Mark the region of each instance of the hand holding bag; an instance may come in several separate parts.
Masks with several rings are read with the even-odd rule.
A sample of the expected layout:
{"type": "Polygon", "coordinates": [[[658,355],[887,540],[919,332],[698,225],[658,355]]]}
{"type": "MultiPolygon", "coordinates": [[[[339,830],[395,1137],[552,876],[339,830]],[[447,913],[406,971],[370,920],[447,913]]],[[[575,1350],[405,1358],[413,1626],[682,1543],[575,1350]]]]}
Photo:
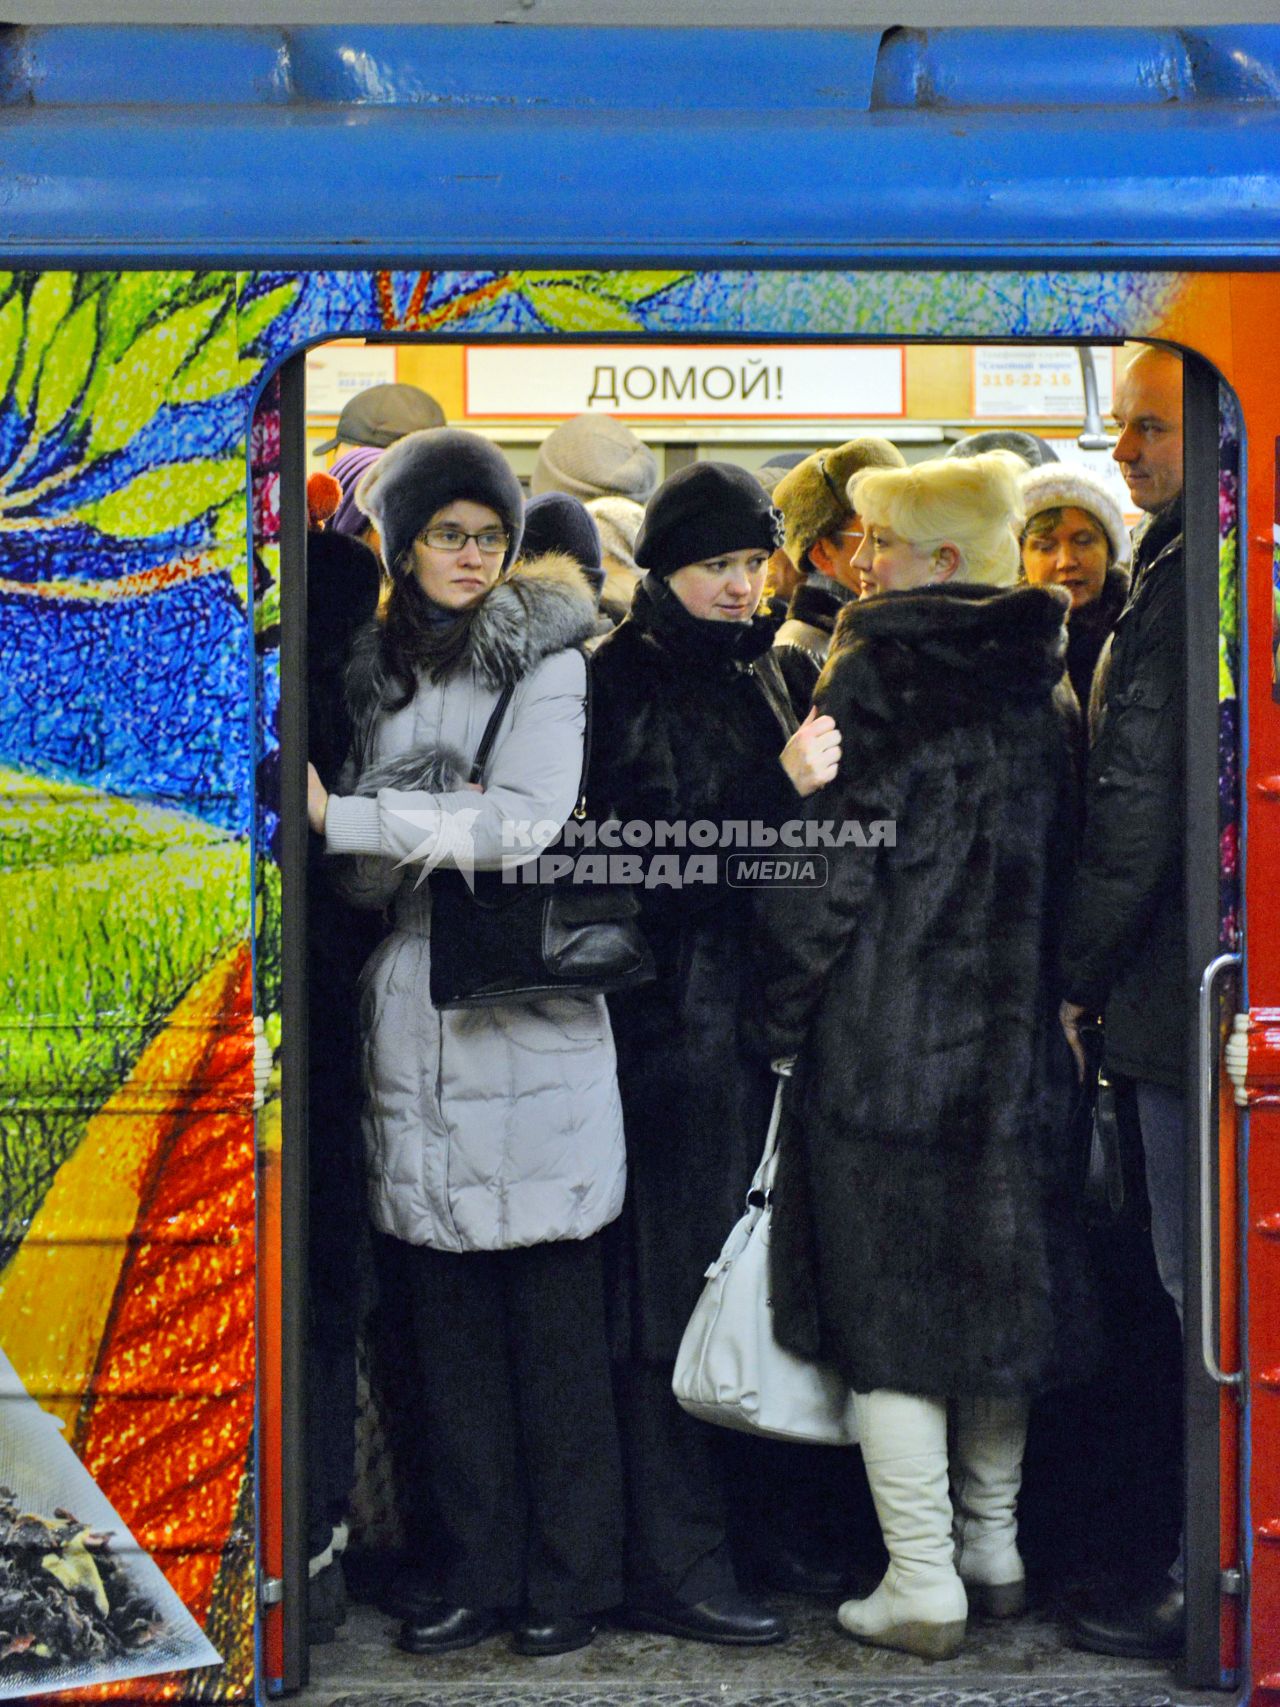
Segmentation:
{"type": "Polygon", "coordinates": [[[717,1425],[786,1440],[835,1445],[855,1444],[857,1437],[850,1392],[835,1370],[800,1359],[781,1348],[774,1337],[769,1292],[769,1241],[773,1186],[785,1079],[780,1076],[764,1151],[747,1197],[747,1207],[706,1274],[706,1284],[680,1343],[672,1387],[678,1403],[693,1415],[717,1425]]]}
{"type": "MultiPolygon", "coordinates": [[[[484,1006],[563,995],[596,995],[630,987],[654,978],[654,963],[638,924],[639,903],[631,890],[590,885],[524,883],[512,873],[476,871],[470,885],[457,869],[440,868],[431,874],[430,994],[437,1010],[484,1006]]],[[[479,784],[513,690],[509,685],[501,693],[480,740],[469,781],[479,784]]],[[[591,675],[587,667],[582,765],[574,819],[586,817],[585,788],[591,741],[591,675]]]]}
{"type": "Polygon", "coordinates": [[[1115,1088],[1102,1069],[1103,1038],[1100,1025],[1081,1025],[1080,1036],[1086,1059],[1085,1077],[1079,1088],[1070,1123],[1071,1139],[1081,1210],[1087,1222],[1102,1227],[1119,1219],[1126,1206],[1126,1187],[1120,1123],[1115,1088]]]}

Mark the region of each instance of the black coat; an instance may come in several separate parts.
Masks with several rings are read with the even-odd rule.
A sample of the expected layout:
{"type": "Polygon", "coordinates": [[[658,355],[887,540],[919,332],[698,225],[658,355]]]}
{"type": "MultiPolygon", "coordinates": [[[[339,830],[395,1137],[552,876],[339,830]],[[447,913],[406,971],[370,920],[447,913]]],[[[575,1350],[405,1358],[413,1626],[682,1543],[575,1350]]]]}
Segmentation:
{"type": "Polygon", "coordinates": [[[1062,952],[1063,988],[1068,998],[1104,1015],[1106,1064],[1112,1072],[1180,1088],[1184,1082],[1188,1018],[1183,838],[1185,818],[1184,756],[1185,598],[1181,502],[1153,516],[1136,549],[1132,596],[1116,624],[1089,764],[1082,857],[1072,891],[1062,952]]]}
{"type": "Polygon", "coordinates": [[[1091,685],[1101,652],[1117,621],[1128,597],[1129,579],[1124,571],[1112,568],[1107,571],[1099,597],[1068,615],[1067,672],[1082,713],[1087,718],[1090,702],[1091,685]]]}
{"type": "Polygon", "coordinates": [[[845,611],[815,701],[839,723],[845,744],[838,779],[811,799],[814,816],[843,823],[894,822],[893,844],[833,848],[826,887],[765,896],[766,1034],[771,1055],[799,1054],[784,1118],[772,1237],[772,1292],[777,1338],[795,1352],[834,1363],[858,1392],[881,1388],[937,1395],[1029,1393],[1085,1365],[1085,1265],[1070,1195],[1066,1123],[1073,1087],[1071,1063],[1057,1018],[1056,925],[1072,855],[1077,796],[1070,733],[1057,703],[1065,596],[1053,589],[998,591],[969,585],[883,595],[845,611]]]}
{"type": "MultiPolygon", "coordinates": [[[[718,883],[687,888],[656,887],[642,892],[642,924],[658,964],[656,983],[610,999],[628,1152],[628,1194],[616,1236],[612,1291],[615,1352],[654,1361],[672,1361],[709,1265],[738,1216],[767,1131],[772,1085],[767,1061],[747,1044],[742,1016],[759,1008],[760,989],[749,947],[753,911],[751,892],[726,885],[722,850],[718,883]]],[[[801,803],[777,759],[796,721],[772,650],[773,623],[765,617],[740,625],[698,620],[689,615],[664,583],[650,576],[639,586],[630,615],[593,654],[592,754],[587,793],[591,817],[677,823],[761,820],[771,823],[800,816],[801,803]]],[[[683,861],[700,850],[691,847],[676,854],[683,861]]]]}

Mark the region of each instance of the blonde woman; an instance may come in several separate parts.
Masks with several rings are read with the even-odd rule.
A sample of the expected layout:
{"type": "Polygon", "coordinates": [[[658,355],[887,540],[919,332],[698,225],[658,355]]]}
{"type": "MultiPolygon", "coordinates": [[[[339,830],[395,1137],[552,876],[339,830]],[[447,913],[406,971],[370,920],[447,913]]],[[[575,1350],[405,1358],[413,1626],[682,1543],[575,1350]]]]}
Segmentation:
{"type": "Polygon", "coordinates": [[[1019,1612],[1025,1596],[1015,1517],[1029,1397],[1085,1364],[1083,1275],[1061,1148],[1073,1068],[1056,1022],[1055,935],[1074,831],[1074,784],[1069,732],[1057,708],[1067,595],[1019,585],[1017,463],[1000,453],[857,474],[849,498],[868,529],[856,561],[878,591],[843,611],[815,702],[844,738],[839,776],[812,800],[817,818],[862,829],[831,849],[826,887],[768,896],[763,953],[767,1039],[772,1057],[796,1057],[775,1196],[772,1293],[778,1337],[792,1351],[836,1364],[854,1389],[864,1459],[891,1564],[874,1594],[840,1607],[841,1625],[858,1639],[939,1659],[958,1651],[970,1606],[1001,1616],[1019,1612]]]}

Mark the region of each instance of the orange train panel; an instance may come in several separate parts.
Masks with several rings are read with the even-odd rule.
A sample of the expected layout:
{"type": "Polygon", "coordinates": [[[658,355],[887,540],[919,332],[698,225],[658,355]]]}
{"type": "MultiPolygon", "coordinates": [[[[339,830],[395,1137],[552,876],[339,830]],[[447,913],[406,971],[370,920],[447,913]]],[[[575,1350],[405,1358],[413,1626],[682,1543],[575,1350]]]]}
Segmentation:
{"type": "Polygon", "coordinates": [[[1266,1383],[1267,1372],[1280,1369],[1280,1123],[1280,1058],[1273,1046],[1280,1029],[1268,1021],[1266,1010],[1280,1008],[1280,799],[1272,780],[1280,775],[1280,711],[1274,692],[1276,447],[1280,432],[1280,345],[1274,330],[1280,319],[1280,280],[1273,274],[1235,274],[1230,282],[1238,371],[1230,375],[1243,407],[1247,448],[1246,531],[1242,551],[1248,659],[1247,766],[1243,779],[1248,996],[1254,1016],[1246,1087],[1249,1101],[1247,1272],[1247,1344],[1249,1424],[1250,1666],[1258,1700],[1280,1698],[1280,1394],[1266,1383]]]}

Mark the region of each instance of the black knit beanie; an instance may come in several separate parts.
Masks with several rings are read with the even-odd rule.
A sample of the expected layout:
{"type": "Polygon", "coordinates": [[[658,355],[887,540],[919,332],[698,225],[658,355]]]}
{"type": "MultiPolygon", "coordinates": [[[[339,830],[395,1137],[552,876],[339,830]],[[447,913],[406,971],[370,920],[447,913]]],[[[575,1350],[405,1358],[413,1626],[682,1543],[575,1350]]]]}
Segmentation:
{"type": "Polygon", "coordinates": [[[781,543],[781,518],[754,474],[734,465],[714,462],[698,462],[682,468],[665,480],[648,502],[634,550],[636,564],[664,578],[684,566],[739,550],[763,550],[771,555],[781,543]]]}
{"type": "Polygon", "coordinates": [[[375,521],[381,537],[384,561],[395,575],[417,536],[439,510],[457,499],[485,505],[497,512],[510,539],[502,567],[506,568],[518,553],[523,529],[524,499],[517,477],[500,451],[486,439],[465,430],[443,427],[407,434],[387,450],[359,481],[355,496],[360,509],[375,521]]]}

